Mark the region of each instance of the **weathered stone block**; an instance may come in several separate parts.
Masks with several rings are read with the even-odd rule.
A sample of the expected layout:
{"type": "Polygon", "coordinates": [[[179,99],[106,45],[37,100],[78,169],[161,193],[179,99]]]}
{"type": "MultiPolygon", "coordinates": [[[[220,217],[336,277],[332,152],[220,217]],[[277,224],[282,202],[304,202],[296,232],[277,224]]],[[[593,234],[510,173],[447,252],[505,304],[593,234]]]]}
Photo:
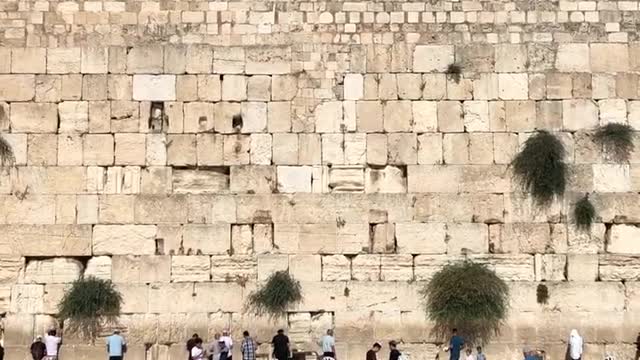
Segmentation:
{"type": "Polygon", "coordinates": [[[146,161],[146,138],[145,134],[115,134],[115,165],[145,165],[146,161]]]}
{"type": "Polygon", "coordinates": [[[307,166],[277,166],[277,188],[279,192],[287,193],[296,192],[311,192],[312,167],[307,166]]]}
{"type": "Polygon", "coordinates": [[[56,74],[79,73],[81,70],[81,50],[78,48],[51,48],[47,50],[47,73],[52,74],[56,74]]]}
{"type": "Polygon", "coordinates": [[[209,281],[211,269],[211,261],[209,256],[183,256],[175,255],[171,257],[171,282],[196,282],[209,281]]]}
{"type": "Polygon", "coordinates": [[[322,281],[346,281],[351,280],[351,260],[343,255],[327,255],[322,257],[322,281]]]}
{"type": "Polygon", "coordinates": [[[499,98],[505,100],[526,100],[528,97],[528,75],[525,73],[503,73],[498,75],[499,98]]]}
{"type": "Polygon", "coordinates": [[[86,276],[92,276],[101,279],[107,280],[111,280],[112,276],[112,258],[107,256],[96,256],[88,260],[86,268],[83,275],[86,276]]]}
{"type": "Polygon", "coordinates": [[[22,73],[46,73],[46,48],[30,47],[25,48],[12,48],[11,53],[11,72],[19,74],[22,73]]]}
{"type": "Polygon", "coordinates": [[[161,46],[139,46],[131,48],[127,53],[126,69],[127,73],[142,74],[158,74],[163,72],[164,48],[161,46]]]}
{"type": "Polygon", "coordinates": [[[445,225],[441,223],[397,223],[395,226],[395,234],[397,245],[398,253],[423,254],[441,254],[446,252],[446,232],[445,225]]]}
{"type": "Polygon", "coordinates": [[[381,255],[380,261],[381,267],[381,275],[380,277],[382,281],[411,281],[414,279],[413,266],[414,257],[410,254],[394,255],[381,255]]]}
{"type": "Polygon", "coordinates": [[[151,255],[155,253],[156,249],[155,237],[157,232],[156,226],[150,225],[96,225],[93,230],[92,247],[93,254],[100,255],[124,255],[128,254],[139,255],[151,255]]]}
{"type": "Polygon", "coordinates": [[[448,65],[454,62],[454,47],[449,45],[419,45],[415,47],[413,58],[413,72],[445,72],[448,65]]]}
{"type": "Polygon", "coordinates": [[[171,275],[171,257],[167,256],[146,256],[125,255],[121,256],[112,256],[112,281],[115,283],[154,283],[169,282],[171,275]]]}
{"type": "Polygon", "coordinates": [[[134,75],[133,80],[133,99],[139,101],[176,101],[176,75],[134,75]]]}
{"type": "Polygon", "coordinates": [[[0,231],[4,234],[0,240],[0,254],[5,255],[40,256],[85,256],[91,254],[91,226],[83,225],[1,225],[0,231]]]}
{"type": "Polygon", "coordinates": [[[552,254],[535,254],[536,281],[565,281],[566,279],[565,271],[567,266],[567,259],[566,255],[552,254]]]}
{"type": "Polygon", "coordinates": [[[41,313],[43,312],[44,298],[44,285],[30,284],[17,284],[13,286],[11,293],[11,312],[18,313],[24,313],[28,314],[41,313]]]}
{"type": "Polygon", "coordinates": [[[608,44],[602,43],[592,43],[590,46],[590,56],[591,68],[593,72],[623,72],[629,70],[629,53],[627,44],[618,44],[612,43],[608,44]]]}
{"type": "Polygon", "coordinates": [[[457,101],[440,101],[437,106],[437,112],[438,130],[442,132],[460,132],[464,131],[464,126],[462,104],[457,101]]]}
{"type": "Polygon", "coordinates": [[[269,276],[275,272],[282,271],[287,271],[289,266],[289,255],[271,254],[265,254],[259,256],[257,261],[258,275],[258,281],[263,281],[269,278],[269,276]]]}
{"type": "Polygon", "coordinates": [[[83,272],[83,266],[78,260],[62,258],[54,258],[56,259],[42,260],[34,260],[27,263],[24,272],[24,283],[31,284],[67,283],[70,283],[80,278],[83,272]]]}
{"type": "Polygon", "coordinates": [[[40,133],[52,133],[57,131],[58,125],[58,113],[56,104],[44,103],[12,103],[11,108],[10,119],[12,129],[17,132],[40,133]]]}
{"type": "Polygon", "coordinates": [[[569,43],[571,44],[559,44],[555,66],[559,71],[568,72],[586,72],[590,71],[589,45],[585,44],[569,43]]]}

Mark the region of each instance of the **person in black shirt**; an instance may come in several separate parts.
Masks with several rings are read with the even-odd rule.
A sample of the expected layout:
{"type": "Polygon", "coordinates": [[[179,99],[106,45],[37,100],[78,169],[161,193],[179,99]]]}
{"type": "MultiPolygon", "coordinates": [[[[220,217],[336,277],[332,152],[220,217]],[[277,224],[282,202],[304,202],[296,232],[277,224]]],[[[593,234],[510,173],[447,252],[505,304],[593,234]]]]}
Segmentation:
{"type": "Polygon", "coordinates": [[[191,352],[192,348],[196,345],[196,342],[199,338],[198,334],[196,332],[186,343],[186,349],[188,353],[188,360],[192,359],[191,358],[191,352]]]}
{"type": "Polygon", "coordinates": [[[389,346],[390,350],[389,360],[398,360],[401,354],[397,349],[397,343],[393,340],[389,342],[389,346]]]}
{"type": "Polygon", "coordinates": [[[377,355],[375,354],[381,350],[381,346],[379,343],[375,343],[372,347],[366,354],[366,360],[377,360],[377,355]]]}
{"type": "Polygon", "coordinates": [[[290,346],[289,339],[285,334],[284,336],[284,330],[279,329],[276,336],[272,339],[273,351],[273,356],[278,360],[285,360],[289,359],[290,350],[290,346]]]}

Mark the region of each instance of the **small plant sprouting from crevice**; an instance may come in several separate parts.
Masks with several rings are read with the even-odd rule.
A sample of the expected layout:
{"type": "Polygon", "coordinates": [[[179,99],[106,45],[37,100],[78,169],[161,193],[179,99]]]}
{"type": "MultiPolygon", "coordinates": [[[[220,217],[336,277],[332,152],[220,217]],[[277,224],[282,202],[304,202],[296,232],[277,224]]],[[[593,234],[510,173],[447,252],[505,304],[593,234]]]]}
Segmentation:
{"type": "Polygon", "coordinates": [[[547,304],[549,299],[549,294],[548,287],[543,283],[539,283],[536,289],[536,299],[537,303],[543,305],[543,304],[547,304]]]}
{"type": "Polygon", "coordinates": [[[2,136],[0,136],[0,167],[13,166],[15,162],[15,158],[13,150],[11,146],[6,139],[2,136]]]}
{"type": "Polygon", "coordinates": [[[452,64],[449,64],[446,70],[447,77],[453,80],[457,83],[461,82],[462,74],[462,69],[461,65],[454,63],[450,63],[452,64]]]}
{"type": "Polygon", "coordinates": [[[631,153],[634,149],[633,136],[634,138],[634,131],[632,127],[628,125],[619,123],[611,123],[599,127],[596,131],[594,138],[596,142],[602,145],[606,153],[610,154],[613,160],[621,163],[628,162],[631,153]]]}
{"type": "Polygon", "coordinates": [[[521,152],[516,155],[511,164],[513,168],[514,175],[526,191],[530,192],[538,205],[547,205],[556,197],[563,195],[566,187],[568,168],[564,162],[565,150],[564,146],[560,140],[555,136],[548,132],[543,130],[527,139],[521,152]]]}
{"type": "Polygon", "coordinates": [[[267,315],[273,318],[280,318],[286,316],[288,307],[296,304],[302,301],[302,292],[300,283],[289,274],[288,271],[278,271],[271,275],[263,286],[249,295],[247,307],[259,315],[267,315]]]}
{"type": "Polygon", "coordinates": [[[593,205],[589,199],[588,195],[586,195],[578,201],[577,201],[574,207],[574,215],[576,226],[579,230],[586,231],[590,230],[592,224],[596,215],[595,209],[593,205]]]}

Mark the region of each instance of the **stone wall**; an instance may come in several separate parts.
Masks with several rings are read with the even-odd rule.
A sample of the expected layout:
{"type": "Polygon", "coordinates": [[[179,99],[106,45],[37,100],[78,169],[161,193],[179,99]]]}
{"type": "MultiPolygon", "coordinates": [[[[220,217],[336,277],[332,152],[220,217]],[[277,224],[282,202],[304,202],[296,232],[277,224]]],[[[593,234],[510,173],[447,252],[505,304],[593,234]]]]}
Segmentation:
{"type": "MultiPolygon", "coordinates": [[[[184,359],[183,341],[194,331],[209,337],[228,326],[238,340],[243,329],[252,330],[259,341],[267,341],[277,327],[286,327],[299,348],[316,350],[314,343],[327,327],[336,329],[340,359],[360,359],[372,342],[397,339],[412,359],[433,359],[438,350],[423,312],[418,290],[442,265],[468,257],[487,264],[510,284],[512,302],[508,322],[487,351],[494,359],[516,358],[525,343],[547,349],[552,360],[562,359],[569,330],[578,327],[587,341],[585,359],[601,359],[606,350],[625,360],[634,356],[640,311],[640,150],[625,164],[616,164],[593,142],[594,127],[616,121],[640,128],[638,1],[499,2],[495,1],[368,2],[234,1],[0,1],[0,131],[15,153],[15,166],[3,168],[0,180],[0,303],[8,359],[24,359],[29,342],[53,323],[56,306],[68,284],[84,274],[113,280],[125,298],[121,326],[131,345],[128,359],[184,359]],[[566,196],[548,207],[538,208],[513,180],[509,163],[525,140],[538,128],[555,132],[566,145],[571,175],[566,196]],[[302,282],[305,300],[278,323],[253,317],[242,308],[248,294],[273,271],[286,269],[302,282]],[[571,206],[588,192],[599,213],[590,233],[579,232],[572,223],[571,206]],[[536,303],[536,287],[544,280],[551,296],[547,305],[536,303]],[[460,65],[461,79],[446,73],[451,64],[460,65]]],[[[103,344],[93,347],[67,333],[64,358],[103,359],[103,344]]]]}

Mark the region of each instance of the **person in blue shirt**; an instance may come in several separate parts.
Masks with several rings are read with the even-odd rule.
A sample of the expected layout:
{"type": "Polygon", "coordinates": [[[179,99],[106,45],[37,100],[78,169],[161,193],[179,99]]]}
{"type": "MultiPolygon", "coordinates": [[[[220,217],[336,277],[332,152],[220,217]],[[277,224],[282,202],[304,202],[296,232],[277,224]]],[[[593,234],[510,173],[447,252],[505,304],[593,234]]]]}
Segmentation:
{"type": "Polygon", "coordinates": [[[106,341],[107,345],[107,351],[109,356],[109,360],[122,360],[124,352],[126,352],[126,343],[124,339],[120,334],[120,330],[115,330],[113,335],[109,336],[106,341]]]}
{"type": "Polygon", "coordinates": [[[464,345],[464,341],[462,337],[457,335],[457,329],[454,328],[452,331],[452,336],[449,343],[450,360],[459,360],[460,358],[460,353],[464,345]]]}

